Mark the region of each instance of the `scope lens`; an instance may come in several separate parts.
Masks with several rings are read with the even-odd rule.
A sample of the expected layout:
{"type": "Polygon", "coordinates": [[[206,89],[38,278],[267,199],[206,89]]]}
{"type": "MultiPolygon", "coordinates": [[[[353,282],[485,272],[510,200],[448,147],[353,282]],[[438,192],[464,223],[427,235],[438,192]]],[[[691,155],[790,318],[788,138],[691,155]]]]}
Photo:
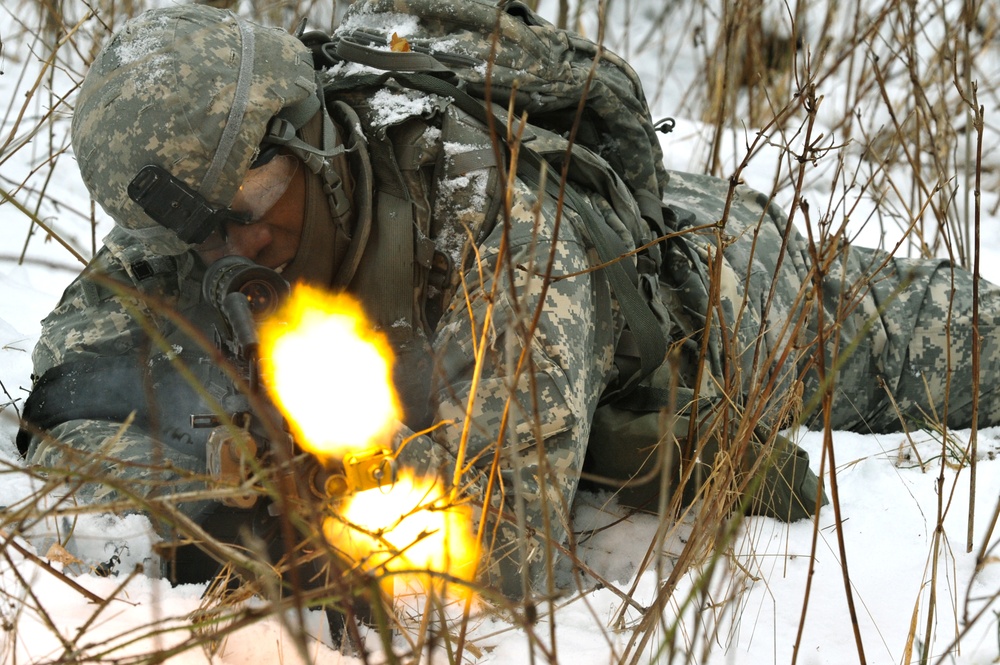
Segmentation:
{"type": "Polygon", "coordinates": [[[259,279],[251,279],[241,286],[239,290],[247,299],[252,314],[255,320],[260,320],[270,316],[280,307],[281,297],[272,283],[259,279]]]}

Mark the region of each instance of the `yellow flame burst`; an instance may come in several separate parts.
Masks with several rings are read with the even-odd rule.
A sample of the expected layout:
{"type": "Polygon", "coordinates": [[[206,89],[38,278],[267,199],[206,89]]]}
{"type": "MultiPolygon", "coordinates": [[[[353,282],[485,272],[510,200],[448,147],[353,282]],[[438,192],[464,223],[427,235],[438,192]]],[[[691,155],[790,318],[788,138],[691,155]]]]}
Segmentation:
{"type": "Polygon", "coordinates": [[[407,571],[439,571],[457,579],[470,580],[475,576],[476,552],[473,534],[470,528],[471,510],[466,506],[455,505],[442,485],[433,479],[415,477],[405,470],[391,487],[363,492],[352,496],[336,517],[328,518],[324,525],[324,534],[330,543],[362,564],[366,570],[407,571]]]}
{"type": "Polygon", "coordinates": [[[342,294],[331,294],[299,284],[281,311],[260,327],[261,362],[266,384],[277,405],[288,418],[298,442],[306,450],[322,458],[339,457],[349,451],[380,444],[392,435],[401,412],[392,382],[392,352],[386,340],[367,323],[360,305],[352,297],[342,294]]]}
{"type": "MultiPolygon", "coordinates": [[[[261,360],[264,381],[276,404],[288,419],[299,446],[325,460],[340,458],[347,454],[385,446],[397,426],[400,409],[392,381],[392,351],[386,339],[372,330],[359,304],[349,296],[329,294],[306,286],[296,286],[282,310],[260,326],[261,360]]],[[[389,571],[414,570],[446,572],[459,579],[471,580],[476,572],[476,549],[471,527],[471,510],[453,503],[448,493],[434,479],[418,478],[404,469],[392,485],[361,492],[341,500],[323,526],[327,540],[371,572],[380,569],[389,571]]]]}

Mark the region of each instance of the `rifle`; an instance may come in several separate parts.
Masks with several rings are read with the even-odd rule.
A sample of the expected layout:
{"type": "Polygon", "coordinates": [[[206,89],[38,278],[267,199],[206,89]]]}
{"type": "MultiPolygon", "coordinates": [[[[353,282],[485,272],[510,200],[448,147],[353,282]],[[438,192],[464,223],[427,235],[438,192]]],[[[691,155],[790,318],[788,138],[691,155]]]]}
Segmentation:
{"type": "MultiPolygon", "coordinates": [[[[258,323],[276,314],[290,292],[289,284],[276,272],[239,256],[221,258],[208,268],[202,282],[202,296],[218,313],[224,326],[215,328],[215,342],[237,375],[230,392],[222,401],[227,413],[192,413],[189,418],[192,430],[211,428],[206,444],[206,459],[208,474],[221,485],[243,485],[251,480],[257,467],[268,464],[273,458],[287,462],[293,455],[294,443],[283,418],[271,400],[263,393],[260,380],[258,323]]],[[[256,492],[226,496],[220,501],[226,506],[251,509],[259,499],[256,492]]]]}
{"type": "MultiPolygon", "coordinates": [[[[348,454],[342,459],[321,459],[315,456],[299,454],[286,421],[263,389],[260,373],[260,342],[256,327],[264,320],[278,315],[290,292],[289,284],[276,272],[241,257],[226,257],[211,264],[203,279],[202,290],[204,298],[218,313],[223,326],[215,330],[216,344],[239,375],[233,385],[234,392],[222,402],[237,409],[224,420],[212,413],[191,415],[192,429],[211,428],[206,447],[208,472],[214,479],[228,486],[250,484],[258,470],[269,466],[279,469],[278,488],[290,492],[281,500],[284,506],[310,500],[328,504],[337,502],[350,494],[375,488],[395,481],[395,464],[391,449],[379,448],[348,454]]],[[[346,625],[356,648],[360,639],[353,627],[338,610],[327,605],[326,610],[332,636],[339,636],[346,625]]],[[[221,499],[226,506],[250,509],[258,502],[260,492],[248,491],[221,499]]],[[[364,600],[355,599],[348,604],[350,613],[364,615],[372,610],[364,600]]]]}
{"type": "MultiPolygon", "coordinates": [[[[277,272],[239,256],[221,258],[211,265],[203,278],[202,289],[204,298],[219,313],[225,330],[216,329],[216,343],[236,370],[247,394],[231,394],[225,403],[236,408],[229,416],[229,424],[214,413],[191,415],[191,428],[213,428],[205,447],[209,475],[227,485],[242,484],[252,479],[254,462],[265,463],[274,458],[289,460],[295,452],[295,444],[283,417],[262,389],[259,358],[260,348],[257,324],[277,314],[290,294],[289,284],[277,272]]],[[[392,482],[395,476],[395,465],[391,450],[379,447],[347,454],[343,459],[318,459],[319,469],[310,474],[310,491],[318,498],[336,500],[350,494],[376,488],[392,482]]],[[[250,492],[225,498],[223,502],[231,507],[250,508],[256,503],[257,494],[250,492]]]]}

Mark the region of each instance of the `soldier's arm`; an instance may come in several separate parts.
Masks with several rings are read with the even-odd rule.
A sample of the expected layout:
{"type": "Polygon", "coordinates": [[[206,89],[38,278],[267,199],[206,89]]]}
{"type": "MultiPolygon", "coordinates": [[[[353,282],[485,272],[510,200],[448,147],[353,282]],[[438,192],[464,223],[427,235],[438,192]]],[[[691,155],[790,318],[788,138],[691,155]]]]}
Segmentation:
{"type": "Polygon", "coordinates": [[[607,283],[601,273],[588,271],[591,261],[571,211],[566,210],[556,239],[554,202],[548,200],[538,209],[530,189],[517,183],[506,233],[501,222],[479,248],[479,261],[465,273],[465,291],[460,290],[438,328],[433,396],[436,401],[437,429],[406,444],[402,462],[441,467],[450,480],[459,464],[459,480],[473,501],[490,506],[486,566],[489,577],[511,596],[520,595],[523,569],[535,585],[542,580],[547,557],[565,542],[569,511],[578,483],[589,436],[590,418],[612,370],[613,344],[620,321],[607,283]],[[524,501],[524,521],[513,519],[518,501],[524,501]]]}
{"type": "MultiPolygon", "coordinates": [[[[182,286],[185,275],[141,257],[129,257],[105,248],[66,290],[57,307],[43,320],[41,335],[33,353],[35,388],[29,401],[28,422],[19,441],[28,462],[72,489],[77,500],[87,503],[133,503],[138,510],[143,499],[169,487],[175,492],[187,485],[194,489],[204,471],[204,453],[165,445],[134,420],[133,413],[145,403],[140,385],[144,360],[157,352],[156,341],[178,336],[176,329],[160,310],[181,306],[192,297],[182,286]]],[[[191,504],[184,512],[198,513],[202,506],[191,504]]]]}

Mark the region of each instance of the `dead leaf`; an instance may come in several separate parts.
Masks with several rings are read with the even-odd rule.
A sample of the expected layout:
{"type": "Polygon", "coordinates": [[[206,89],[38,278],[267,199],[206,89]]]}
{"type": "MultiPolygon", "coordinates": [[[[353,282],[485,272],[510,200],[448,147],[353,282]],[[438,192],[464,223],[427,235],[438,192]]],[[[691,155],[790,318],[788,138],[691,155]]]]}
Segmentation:
{"type": "Polygon", "coordinates": [[[396,52],[410,52],[411,48],[409,43],[405,38],[399,37],[397,33],[394,32],[391,37],[390,44],[391,51],[396,52]]]}
{"type": "Polygon", "coordinates": [[[61,545],[58,543],[53,543],[45,554],[45,558],[51,562],[59,563],[67,565],[79,564],[83,562],[73,555],[61,545]]]}

